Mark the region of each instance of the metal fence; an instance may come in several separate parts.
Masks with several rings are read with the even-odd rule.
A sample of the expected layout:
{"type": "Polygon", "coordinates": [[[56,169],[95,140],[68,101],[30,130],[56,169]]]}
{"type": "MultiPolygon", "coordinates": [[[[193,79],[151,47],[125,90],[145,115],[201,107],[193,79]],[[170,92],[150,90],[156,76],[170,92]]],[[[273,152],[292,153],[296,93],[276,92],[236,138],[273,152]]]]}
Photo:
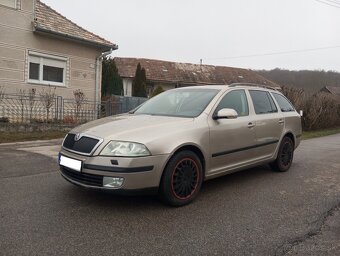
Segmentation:
{"type": "Polygon", "coordinates": [[[83,123],[99,118],[127,112],[136,107],[148,99],[142,98],[130,97],[114,96],[107,100],[96,104],[96,102],[87,100],[77,101],[74,99],[65,99],[60,96],[53,97],[48,99],[43,97],[29,97],[28,95],[10,94],[2,94],[0,100],[0,122],[19,123],[56,123],[72,125],[83,123]]]}
{"type": "Polygon", "coordinates": [[[135,108],[143,103],[147,100],[147,98],[135,97],[116,96],[113,96],[113,100],[116,102],[119,109],[118,110],[119,113],[125,113],[135,108]]]}

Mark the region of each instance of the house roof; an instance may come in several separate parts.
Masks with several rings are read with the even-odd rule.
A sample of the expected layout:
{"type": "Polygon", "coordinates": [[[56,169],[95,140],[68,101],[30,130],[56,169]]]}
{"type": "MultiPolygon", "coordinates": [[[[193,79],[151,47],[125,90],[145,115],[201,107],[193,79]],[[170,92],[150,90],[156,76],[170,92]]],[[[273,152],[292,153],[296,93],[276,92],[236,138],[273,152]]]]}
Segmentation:
{"type": "Polygon", "coordinates": [[[340,87],[332,86],[327,86],[323,87],[320,91],[327,91],[332,94],[335,95],[340,95],[340,87]]]}
{"type": "Polygon", "coordinates": [[[185,63],[181,63],[157,60],[138,58],[127,58],[115,57],[114,59],[120,76],[124,78],[134,78],[138,62],[146,71],[146,76],[149,81],[153,81],[173,83],[196,84],[229,84],[239,82],[255,83],[275,87],[280,87],[279,85],[259,75],[253,71],[245,69],[235,68],[222,66],[204,65],[185,63]]]}
{"type": "Polygon", "coordinates": [[[117,45],[88,31],[81,27],[76,24],[57,12],[53,9],[42,2],[38,0],[36,0],[35,9],[35,13],[34,28],[36,32],[51,34],[57,36],[80,42],[101,48],[102,50],[106,50],[113,49],[113,50],[118,49],[117,45]]]}

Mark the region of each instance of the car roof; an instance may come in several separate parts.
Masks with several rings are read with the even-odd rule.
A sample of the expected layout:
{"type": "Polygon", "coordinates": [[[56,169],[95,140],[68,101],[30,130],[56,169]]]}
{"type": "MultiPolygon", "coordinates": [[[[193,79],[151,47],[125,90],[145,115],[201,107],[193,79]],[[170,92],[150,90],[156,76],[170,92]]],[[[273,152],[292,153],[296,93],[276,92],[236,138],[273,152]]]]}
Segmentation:
{"type": "Polygon", "coordinates": [[[227,90],[231,88],[253,89],[258,89],[272,91],[281,92],[278,90],[282,89],[278,87],[270,87],[265,85],[246,83],[234,83],[234,84],[227,85],[229,84],[221,85],[208,85],[210,84],[205,85],[201,85],[184,87],[178,88],[179,89],[187,89],[191,88],[202,89],[210,89],[227,90]]]}

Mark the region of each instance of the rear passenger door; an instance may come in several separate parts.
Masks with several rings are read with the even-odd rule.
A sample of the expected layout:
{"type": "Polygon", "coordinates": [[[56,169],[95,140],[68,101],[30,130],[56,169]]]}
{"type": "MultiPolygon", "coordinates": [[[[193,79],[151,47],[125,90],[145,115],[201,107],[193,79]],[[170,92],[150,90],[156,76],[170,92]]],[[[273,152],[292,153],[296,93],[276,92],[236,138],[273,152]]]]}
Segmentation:
{"type": "Polygon", "coordinates": [[[268,91],[254,89],[249,91],[253,104],[254,110],[256,117],[255,125],[256,143],[257,150],[256,153],[258,159],[263,159],[271,157],[274,153],[281,137],[284,127],[284,119],[281,112],[279,113],[277,108],[271,95],[268,91]]]}

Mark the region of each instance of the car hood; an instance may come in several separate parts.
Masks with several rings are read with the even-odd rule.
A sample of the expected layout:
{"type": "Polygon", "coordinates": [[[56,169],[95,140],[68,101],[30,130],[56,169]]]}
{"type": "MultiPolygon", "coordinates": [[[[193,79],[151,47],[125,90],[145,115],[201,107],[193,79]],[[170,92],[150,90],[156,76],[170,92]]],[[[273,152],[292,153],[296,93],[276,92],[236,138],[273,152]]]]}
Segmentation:
{"type": "Polygon", "coordinates": [[[131,141],[145,143],[156,138],[159,135],[166,133],[171,133],[174,129],[178,130],[193,123],[194,118],[187,118],[163,116],[141,115],[124,114],[122,115],[113,116],[100,119],[84,124],[73,129],[70,133],[81,133],[102,138],[105,140],[116,140],[131,141]]]}

